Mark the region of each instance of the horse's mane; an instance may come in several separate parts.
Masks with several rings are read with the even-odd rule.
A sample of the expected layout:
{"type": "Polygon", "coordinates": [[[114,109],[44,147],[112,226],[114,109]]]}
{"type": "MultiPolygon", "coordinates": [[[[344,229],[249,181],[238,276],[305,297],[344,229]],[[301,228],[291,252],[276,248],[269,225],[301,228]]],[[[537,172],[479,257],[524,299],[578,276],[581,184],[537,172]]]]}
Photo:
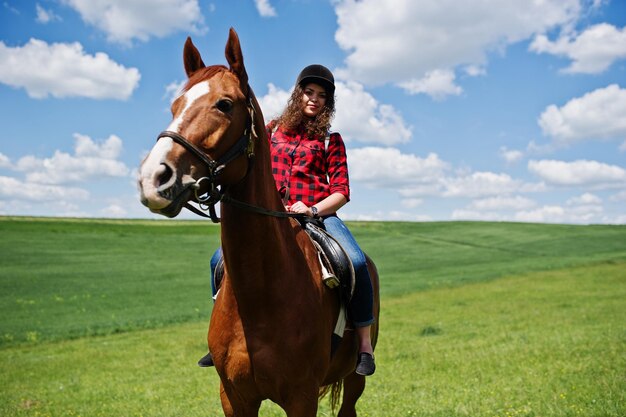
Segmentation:
{"type": "Polygon", "coordinates": [[[196,71],[189,77],[188,81],[182,90],[183,94],[185,92],[199,81],[211,78],[212,77],[219,72],[228,71],[228,68],[222,65],[212,65],[200,69],[196,71]]]}

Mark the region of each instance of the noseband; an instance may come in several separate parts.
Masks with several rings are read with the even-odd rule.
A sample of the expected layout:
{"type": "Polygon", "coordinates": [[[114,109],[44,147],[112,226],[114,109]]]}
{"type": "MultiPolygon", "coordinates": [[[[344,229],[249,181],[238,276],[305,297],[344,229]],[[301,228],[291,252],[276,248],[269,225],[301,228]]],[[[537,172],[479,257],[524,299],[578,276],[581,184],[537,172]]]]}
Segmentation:
{"type": "Polygon", "coordinates": [[[199,159],[208,169],[208,175],[199,179],[189,187],[195,189],[195,197],[201,209],[209,211],[209,216],[187,203],[185,205],[189,210],[204,217],[210,217],[214,223],[218,223],[220,218],[216,216],[215,205],[222,200],[224,193],[217,184],[217,180],[222,172],[230,162],[245,154],[250,161],[254,155],[254,142],[252,136],[254,115],[254,108],[250,99],[248,99],[247,108],[249,113],[249,117],[242,135],[227,152],[216,160],[212,159],[208,155],[182,135],[176,132],[170,131],[163,131],[157,136],[157,141],[165,137],[170,138],[175,142],[181,145],[199,159]],[[203,182],[207,182],[209,187],[205,193],[200,196],[199,191],[203,182]]]}

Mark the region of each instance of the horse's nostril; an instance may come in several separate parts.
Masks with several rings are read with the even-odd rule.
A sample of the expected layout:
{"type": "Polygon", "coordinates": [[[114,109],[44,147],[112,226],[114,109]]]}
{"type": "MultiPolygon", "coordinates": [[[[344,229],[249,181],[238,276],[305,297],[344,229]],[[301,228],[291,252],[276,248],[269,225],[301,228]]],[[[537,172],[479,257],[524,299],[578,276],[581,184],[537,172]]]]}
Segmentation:
{"type": "Polygon", "coordinates": [[[166,164],[161,164],[159,171],[161,171],[157,176],[157,188],[161,187],[163,185],[168,183],[171,179],[173,175],[173,170],[166,164]]]}

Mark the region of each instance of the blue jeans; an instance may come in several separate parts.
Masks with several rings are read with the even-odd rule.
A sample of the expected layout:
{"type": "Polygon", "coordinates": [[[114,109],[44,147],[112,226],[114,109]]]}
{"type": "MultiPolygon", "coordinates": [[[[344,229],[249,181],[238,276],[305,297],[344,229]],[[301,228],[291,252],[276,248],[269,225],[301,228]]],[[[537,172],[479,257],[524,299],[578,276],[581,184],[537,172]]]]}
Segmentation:
{"type": "Polygon", "coordinates": [[[358,245],[354,237],[341,219],[335,215],[324,218],[324,224],[328,233],[335,238],[346,252],[352,261],[355,273],[355,287],[353,296],[349,306],[349,311],[351,319],[356,327],[364,327],[374,323],[373,310],[373,292],[369,272],[367,268],[365,255],[358,245]]]}
{"type": "MultiPolygon", "coordinates": [[[[349,256],[353,264],[355,275],[355,286],[354,293],[349,308],[349,313],[353,322],[356,327],[364,327],[370,325],[375,321],[373,315],[373,292],[369,272],[367,268],[365,255],[358,245],[355,239],[342,220],[335,216],[330,216],[323,219],[327,232],[336,239],[349,256]]],[[[216,267],[222,255],[222,251],[219,247],[213,255],[211,259],[211,283],[213,296],[216,294],[213,276],[216,267]]]]}

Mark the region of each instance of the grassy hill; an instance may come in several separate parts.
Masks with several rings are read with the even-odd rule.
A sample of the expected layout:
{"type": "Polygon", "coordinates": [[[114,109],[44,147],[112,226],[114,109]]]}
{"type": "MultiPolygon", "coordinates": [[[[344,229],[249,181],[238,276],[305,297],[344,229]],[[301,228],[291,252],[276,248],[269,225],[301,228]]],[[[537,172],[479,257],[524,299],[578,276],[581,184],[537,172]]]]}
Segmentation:
{"type": "MultiPolygon", "coordinates": [[[[350,222],[349,227],[379,268],[382,294],[381,333],[377,354],[378,369],[359,404],[359,416],[382,417],[497,417],[626,416],[626,227],[469,222],[416,223],[350,222]]],[[[206,348],[206,331],[211,308],[208,265],[210,256],[219,243],[219,227],[200,221],[144,221],[6,218],[0,219],[0,416],[221,416],[216,372],[194,366],[206,348]]],[[[264,403],[261,416],[285,416],[274,404],[264,403]]],[[[330,416],[329,404],[322,402],[318,416],[330,416]]]]}
{"type": "Polygon", "coordinates": [[[365,250],[373,257],[381,273],[383,296],[394,296],[434,287],[453,286],[499,278],[508,275],[534,271],[540,271],[614,260],[626,260],[626,226],[593,225],[589,226],[517,223],[474,222],[382,223],[358,223],[351,225],[351,229],[365,250]]]}
{"type": "MultiPolygon", "coordinates": [[[[114,333],[192,321],[206,321],[210,315],[209,259],[219,242],[219,227],[205,221],[56,219],[0,217],[0,346],[32,341],[53,340],[114,333]]],[[[377,265],[380,273],[382,298],[388,298],[430,288],[460,285],[494,279],[508,275],[602,262],[626,260],[626,226],[589,226],[472,222],[414,223],[376,222],[356,222],[348,224],[358,240],[377,265]]]]}

